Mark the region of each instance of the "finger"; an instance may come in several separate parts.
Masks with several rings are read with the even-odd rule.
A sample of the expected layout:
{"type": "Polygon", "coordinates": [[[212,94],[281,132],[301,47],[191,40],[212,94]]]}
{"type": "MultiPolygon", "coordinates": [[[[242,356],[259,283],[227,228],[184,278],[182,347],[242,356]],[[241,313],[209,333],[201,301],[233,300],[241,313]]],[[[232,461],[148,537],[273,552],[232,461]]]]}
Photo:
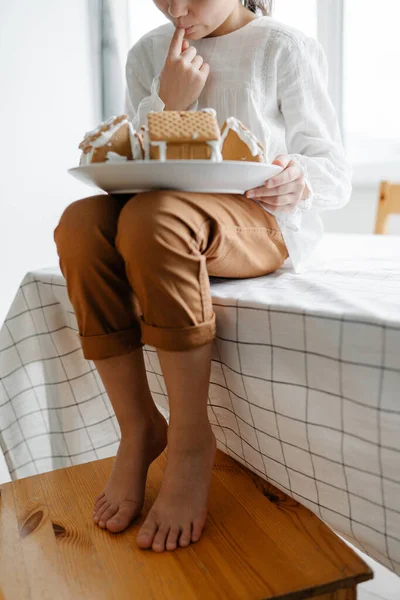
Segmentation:
{"type": "Polygon", "coordinates": [[[210,69],[210,65],[207,63],[205,61],[199,70],[199,71],[203,73],[207,76],[209,75],[210,69]]]}
{"type": "Polygon", "coordinates": [[[187,40],[183,40],[182,45],[182,52],[188,48],[189,46],[189,42],[187,40]]]}
{"type": "Polygon", "coordinates": [[[247,196],[255,197],[263,196],[269,189],[273,189],[274,195],[278,192],[276,190],[278,186],[285,184],[285,180],[286,176],[284,178],[282,173],[265,181],[265,184],[261,186],[247,190],[246,193],[247,196]]]}
{"type": "Polygon", "coordinates": [[[182,54],[181,56],[183,60],[189,63],[192,62],[193,58],[197,55],[197,49],[193,46],[189,46],[182,54]]]}
{"type": "Polygon", "coordinates": [[[278,209],[280,209],[288,205],[297,205],[298,201],[298,195],[294,194],[285,194],[287,195],[278,196],[274,198],[267,197],[263,197],[257,198],[257,200],[278,209]]]}
{"type": "Polygon", "coordinates": [[[263,207],[267,208],[273,212],[279,210],[279,212],[290,213],[294,212],[295,209],[297,205],[295,204],[288,204],[278,207],[267,203],[260,200],[259,202],[263,207]]]}
{"type": "Polygon", "coordinates": [[[301,180],[296,180],[286,184],[271,188],[267,186],[264,187],[264,195],[268,197],[271,196],[280,196],[285,194],[298,193],[304,189],[304,183],[301,182],[301,180]]]}
{"type": "Polygon", "coordinates": [[[204,61],[204,60],[200,55],[196,55],[193,60],[192,63],[192,65],[198,69],[201,67],[204,61]]]}
{"type": "Polygon", "coordinates": [[[285,168],[292,162],[296,162],[288,155],[284,154],[281,154],[277,156],[272,163],[272,164],[276,164],[277,161],[281,167],[282,165],[284,169],[285,168]]]}
{"type": "Polygon", "coordinates": [[[180,56],[182,48],[182,44],[184,36],[185,29],[181,28],[176,28],[172,37],[169,47],[168,53],[168,57],[173,58],[180,56]]]}
{"type": "Polygon", "coordinates": [[[302,169],[296,164],[288,167],[283,171],[279,174],[271,178],[264,183],[267,188],[272,188],[296,181],[296,179],[300,179],[303,175],[302,169]]]}
{"type": "Polygon", "coordinates": [[[244,195],[249,198],[263,197],[267,190],[268,189],[264,186],[259,186],[259,187],[247,190],[244,195]]]}

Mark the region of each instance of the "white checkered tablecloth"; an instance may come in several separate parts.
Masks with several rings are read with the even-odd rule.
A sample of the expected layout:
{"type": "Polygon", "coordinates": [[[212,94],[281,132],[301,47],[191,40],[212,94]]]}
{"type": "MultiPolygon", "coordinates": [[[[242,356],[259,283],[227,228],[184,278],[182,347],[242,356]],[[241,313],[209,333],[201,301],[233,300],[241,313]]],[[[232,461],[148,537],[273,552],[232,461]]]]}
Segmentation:
{"type": "MultiPolygon", "coordinates": [[[[400,573],[400,245],[396,236],[326,234],[319,248],[316,263],[307,273],[294,274],[286,267],[271,275],[249,279],[211,278],[212,297],[217,320],[209,394],[209,415],[219,448],[303,504],[345,538],[396,573],[400,573]]],[[[77,332],[77,322],[59,266],[29,272],[21,283],[0,332],[0,441],[12,480],[117,454],[120,432],[108,396],[92,361],[84,360],[77,332]]],[[[145,345],[144,350],[148,381],[155,401],[168,418],[168,404],[166,388],[155,348],[145,345]]]]}

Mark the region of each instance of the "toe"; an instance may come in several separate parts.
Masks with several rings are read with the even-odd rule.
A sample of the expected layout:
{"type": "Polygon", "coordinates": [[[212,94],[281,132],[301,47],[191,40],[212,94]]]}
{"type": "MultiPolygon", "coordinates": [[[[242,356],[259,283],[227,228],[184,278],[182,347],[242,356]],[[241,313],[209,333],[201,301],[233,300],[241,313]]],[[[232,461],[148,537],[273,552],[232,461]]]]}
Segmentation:
{"type": "Polygon", "coordinates": [[[193,522],[192,534],[191,539],[192,542],[196,542],[200,539],[204,525],[204,520],[202,519],[195,519],[193,522]]]}
{"type": "Polygon", "coordinates": [[[189,525],[185,525],[182,529],[182,532],[179,540],[179,544],[181,547],[189,545],[191,540],[191,523],[187,524],[189,525]]]}
{"type": "Polygon", "coordinates": [[[136,506],[134,510],[132,507],[133,503],[122,503],[119,508],[118,512],[111,518],[107,521],[106,525],[108,530],[115,533],[122,531],[128,527],[133,519],[139,512],[136,506]]]}
{"type": "Polygon", "coordinates": [[[94,517],[104,505],[104,504],[108,502],[106,498],[107,497],[103,497],[103,499],[97,503],[94,509],[93,513],[94,517]]]}
{"type": "Polygon", "coordinates": [[[168,550],[172,550],[176,549],[178,537],[180,533],[180,527],[178,526],[172,526],[170,530],[167,538],[166,545],[166,549],[168,550]]]}
{"type": "Polygon", "coordinates": [[[95,506],[97,506],[99,504],[100,500],[104,499],[105,497],[105,493],[103,492],[97,496],[95,500],[95,506]]]}
{"type": "Polygon", "coordinates": [[[158,527],[156,515],[152,513],[149,513],[143,525],[140,530],[136,539],[138,546],[142,548],[150,548],[151,546],[158,527]]]}
{"type": "Polygon", "coordinates": [[[165,543],[170,529],[169,525],[164,525],[164,524],[159,527],[154,539],[152,546],[152,550],[161,552],[165,550],[165,543]]]}
{"type": "Polygon", "coordinates": [[[104,512],[108,509],[111,504],[111,502],[107,502],[109,501],[105,502],[99,510],[94,518],[94,520],[98,523],[99,523],[104,512]]]}
{"type": "Polygon", "coordinates": [[[102,527],[106,526],[107,521],[117,513],[119,508],[118,504],[113,504],[113,503],[108,506],[108,507],[102,514],[98,524],[102,527]]]}

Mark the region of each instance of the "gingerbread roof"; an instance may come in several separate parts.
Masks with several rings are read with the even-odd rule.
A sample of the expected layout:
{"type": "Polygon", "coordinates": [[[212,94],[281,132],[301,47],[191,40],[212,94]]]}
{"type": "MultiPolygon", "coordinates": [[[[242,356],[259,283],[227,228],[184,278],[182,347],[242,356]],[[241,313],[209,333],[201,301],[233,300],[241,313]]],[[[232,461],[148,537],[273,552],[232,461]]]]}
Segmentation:
{"type": "Polygon", "coordinates": [[[188,142],[203,142],[215,140],[219,140],[221,136],[217,120],[213,115],[207,112],[195,111],[163,111],[161,112],[149,112],[147,116],[148,120],[149,137],[151,141],[163,141],[171,143],[188,142]]]}
{"type": "Polygon", "coordinates": [[[125,114],[118,116],[112,116],[98,125],[96,128],[91,131],[86,133],[83,140],[79,145],[79,149],[80,149],[87,153],[92,149],[92,145],[95,140],[102,136],[106,132],[115,127],[121,123],[128,120],[128,116],[125,114]]]}
{"type": "Polygon", "coordinates": [[[246,143],[250,150],[254,150],[253,155],[259,154],[263,154],[265,151],[264,145],[262,143],[238,118],[232,117],[228,117],[226,121],[222,124],[221,132],[222,142],[226,139],[229,129],[237,133],[243,142],[246,143]],[[258,149],[258,152],[256,152],[256,145],[258,149]]]}

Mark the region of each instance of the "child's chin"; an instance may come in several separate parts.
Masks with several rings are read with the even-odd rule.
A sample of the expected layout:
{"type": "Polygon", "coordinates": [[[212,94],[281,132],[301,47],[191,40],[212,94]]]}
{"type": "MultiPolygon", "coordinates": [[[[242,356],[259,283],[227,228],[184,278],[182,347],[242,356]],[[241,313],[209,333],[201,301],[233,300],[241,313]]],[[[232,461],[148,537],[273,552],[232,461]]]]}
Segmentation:
{"type": "Polygon", "coordinates": [[[206,37],[205,35],[201,33],[201,28],[200,31],[198,26],[197,25],[193,31],[189,33],[185,33],[185,39],[198,40],[203,38],[206,37]]]}

